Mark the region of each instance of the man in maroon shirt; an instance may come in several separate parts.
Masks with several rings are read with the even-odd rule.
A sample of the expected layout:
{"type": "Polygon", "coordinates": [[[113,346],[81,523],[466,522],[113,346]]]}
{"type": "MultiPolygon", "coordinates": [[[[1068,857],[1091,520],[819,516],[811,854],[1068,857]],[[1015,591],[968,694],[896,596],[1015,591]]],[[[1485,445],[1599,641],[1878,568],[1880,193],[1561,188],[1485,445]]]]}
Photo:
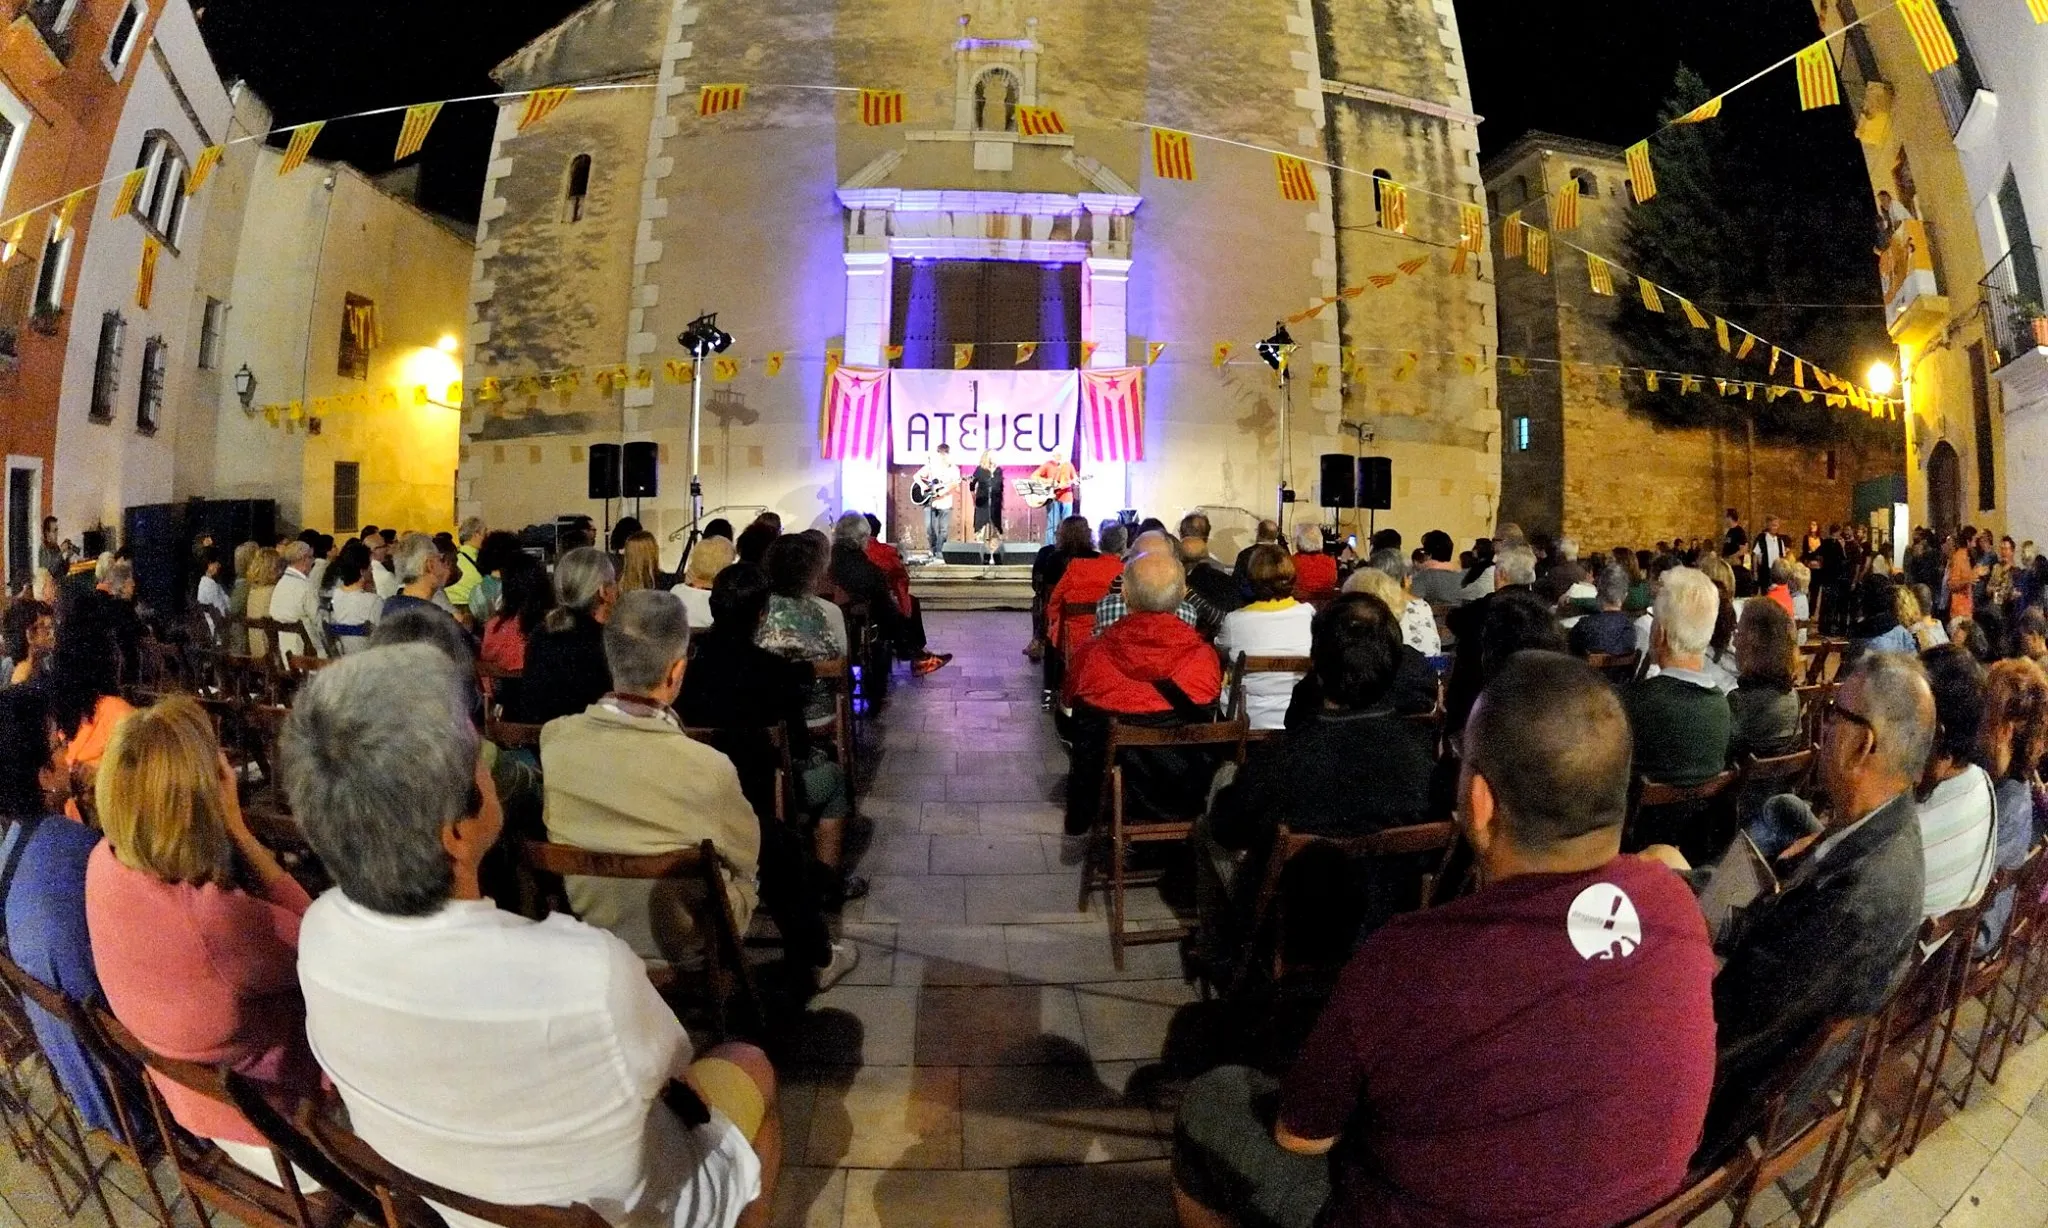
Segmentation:
{"type": "Polygon", "coordinates": [[[1441,908],[1397,917],[1364,941],[1284,1083],[1232,1066],[1199,1078],[1185,1094],[1174,1153],[1176,1200],[1183,1226],[1258,1225],[1270,1228],[1606,1228],[1648,1209],[1680,1187],[1705,1117],[1714,1071],[1713,958],[1702,916],[1684,881],[1658,864],[1618,854],[1630,778],[1631,736],[1615,692],[1585,664],[1554,653],[1522,652],[1486,687],[1466,725],[1459,822],[1477,857],[1483,888],[1441,908]]]}

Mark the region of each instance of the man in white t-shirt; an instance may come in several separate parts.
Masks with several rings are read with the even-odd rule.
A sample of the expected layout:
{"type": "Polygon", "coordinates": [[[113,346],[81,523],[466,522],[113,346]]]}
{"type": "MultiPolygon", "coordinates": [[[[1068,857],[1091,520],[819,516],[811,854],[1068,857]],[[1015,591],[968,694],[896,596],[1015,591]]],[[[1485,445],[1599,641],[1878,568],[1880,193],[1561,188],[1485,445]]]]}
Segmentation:
{"type": "MultiPolygon", "coordinates": [[[[291,805],[339,885],[315,902],[300,925],[299,964],[310,1045],[349,1110],[353,1131],[390,1163],[446,1189],[504,1205],[588,1205],[613,1224],[635,1228],[727,1228],[766,1225],[781,1155],[774,1072],[758,1048],[725,1044],[694,1061],[689,1039],[625,942],[562,914],[537,923],[497,909],[481,892],[477,870],[502,830],[503,818],[455,672],[444,655],[423,644],[354,653],[307,682],[283,731],[291,805]]],[[[453,1228],[482,1222],[442,1209],[453,1228]]]]}
{"type": "Polygon", "coordinates": [[[943,549],[949,538],[955,495],[960,478],[958,469],[951,460],[949,447],[941,443],[928,461],[913,477],[913,484],[920,483],[933,492],[925,507],[928,538],[932,562],[943,562],[943,549]]]}

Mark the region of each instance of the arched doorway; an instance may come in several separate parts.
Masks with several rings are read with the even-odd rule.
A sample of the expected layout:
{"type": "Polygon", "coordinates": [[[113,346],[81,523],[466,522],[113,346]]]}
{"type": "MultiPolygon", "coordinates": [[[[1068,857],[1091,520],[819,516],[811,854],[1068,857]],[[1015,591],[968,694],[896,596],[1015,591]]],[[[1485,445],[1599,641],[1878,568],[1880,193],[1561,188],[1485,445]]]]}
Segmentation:
{"type": "Polygon", "coordinates": [[[1961,525],[1961,474],[1959,457],[1954,447],[1945,440],[1937,443],[1930,455],[1927,468],[1928,482],[1928,515],[1931,526],[1938,535],[1946,535],[1961,525]]]}

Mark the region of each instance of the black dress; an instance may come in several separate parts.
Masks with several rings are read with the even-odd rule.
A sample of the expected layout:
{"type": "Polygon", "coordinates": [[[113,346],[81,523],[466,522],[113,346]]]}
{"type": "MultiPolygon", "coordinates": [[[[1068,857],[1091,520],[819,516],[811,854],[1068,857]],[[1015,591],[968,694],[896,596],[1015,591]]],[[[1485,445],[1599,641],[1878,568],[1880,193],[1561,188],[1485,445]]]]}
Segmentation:
{"type": "Polygon", "coordinates": [[[1003,480],[1000,468],[978,468],[970,476],[970,489],[974,504],[973,530],[978,534],[991,526],[999,533],[1004,532],[1003,517],[1003,480]]]}

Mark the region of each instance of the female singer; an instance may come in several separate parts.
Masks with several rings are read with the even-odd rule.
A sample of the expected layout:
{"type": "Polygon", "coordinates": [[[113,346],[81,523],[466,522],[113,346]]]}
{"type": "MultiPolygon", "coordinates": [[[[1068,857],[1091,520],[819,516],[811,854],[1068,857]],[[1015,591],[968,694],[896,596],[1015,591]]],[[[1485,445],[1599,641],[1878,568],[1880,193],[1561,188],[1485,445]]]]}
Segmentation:
{"type": "Polygon", "coordinates": [[[1004,531],[1003,520],[1003,476],[991,452],[984,450],[970,479],[970,489],[974,503],[974,529],[983,546],[986,563],[993,565],[1001,562],[1004,531]]]}

